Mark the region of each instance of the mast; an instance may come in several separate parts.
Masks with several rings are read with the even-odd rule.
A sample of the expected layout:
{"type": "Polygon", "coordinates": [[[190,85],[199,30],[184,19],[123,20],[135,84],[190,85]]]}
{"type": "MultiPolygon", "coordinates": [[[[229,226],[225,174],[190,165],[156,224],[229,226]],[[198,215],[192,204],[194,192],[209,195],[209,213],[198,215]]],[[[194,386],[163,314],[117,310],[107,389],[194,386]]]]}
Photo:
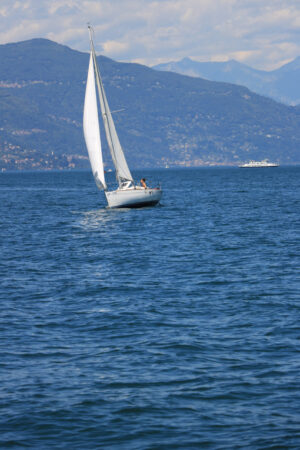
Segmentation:
{"type": "Polygon", "coordinates": [[[133,179],[129,169],[120,143],[118,137],[112,117],[107,100],[102,81],[96,58],[96,54],[92,37],[92,28],[89,24],[88,26],[90,37],[91,51],[93,59],[100,104],[104,125],[107,141],[116,171],[116,177],[120,188],[127,182],[133,182],[133,179]]]}
{"type": "Polygon", "coordinates": [[[83,129],[90,162],[95,181],[98,188],[101,189],[107,190],[105,179],[100,136],[97,101],[95,83],[95,75],[93,58],[91,52],[90,57],[86,86],[83,115],[83,129]]]}

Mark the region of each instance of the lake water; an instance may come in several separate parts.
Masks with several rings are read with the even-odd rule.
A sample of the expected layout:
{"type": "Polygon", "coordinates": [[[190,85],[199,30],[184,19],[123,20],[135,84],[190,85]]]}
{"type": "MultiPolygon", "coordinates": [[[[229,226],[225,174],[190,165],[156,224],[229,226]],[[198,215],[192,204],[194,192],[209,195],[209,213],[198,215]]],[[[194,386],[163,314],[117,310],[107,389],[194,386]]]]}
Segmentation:
{"type": "Polygon", "coordinates": [[[134,172],[135,177],[161,181],[164,193],[161,206],[136,210],[110,210],[105,207],[104,194],[96,190],[90,172],[0,173],[1,275],[0,328],[0,448],[67,449],[280,449],[300,449],[299,339],[300,335],[300,246],[299,241],[300,167],[265,169],[209,168],[134,172]]]}

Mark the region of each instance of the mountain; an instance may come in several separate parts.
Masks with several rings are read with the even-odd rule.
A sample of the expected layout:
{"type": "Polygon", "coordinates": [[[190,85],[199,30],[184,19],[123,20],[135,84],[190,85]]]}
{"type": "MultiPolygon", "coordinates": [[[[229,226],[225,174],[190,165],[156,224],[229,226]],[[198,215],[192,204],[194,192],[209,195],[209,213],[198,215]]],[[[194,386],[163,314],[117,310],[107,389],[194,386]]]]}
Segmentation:
{"type": "MultiPolygon", "coordinates": [[[[215,82],[152,69],[138,64],[122,63],[100,56],[99,61],[104,84],[120,138],[130,167],[147,167],[216,165],[236,165],[247,160],[268,158],[273,161],[283,164],[299,162],[300,132],[300,108],[287,106],[253,93],[246,88],[232,84],[215,82]]],[[[53,169],[89,167],[82,129],[82,114],[89,55],[44,39],[33,40],[0,46],[0,169],[53,169]]],[[[104,145],[104,156],[108,158],[108,148],[104,145]]]]}
{"type": "Polygon", "coordinates": [[[300,76],[300,56],[293,61],[285,65],[278,69],[271,71],[256,70],[246,65],[233,60],[226,62],[198,62],[186,57],[180,61],[161,64],[152,67],[157,70],[170,71],[191,76],[204,78],[213,81],[228,82],[248,87],[251,90],[259,94],[270,97],[280,102],[292,105],[300,104],[300,86],[299,82],[300,76]]]}

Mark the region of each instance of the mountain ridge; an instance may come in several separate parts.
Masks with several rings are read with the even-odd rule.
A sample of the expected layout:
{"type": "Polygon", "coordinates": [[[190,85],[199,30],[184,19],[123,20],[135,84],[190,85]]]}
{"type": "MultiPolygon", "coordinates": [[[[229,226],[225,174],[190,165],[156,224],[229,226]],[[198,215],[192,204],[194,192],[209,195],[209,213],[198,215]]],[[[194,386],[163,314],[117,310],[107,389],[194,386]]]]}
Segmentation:
{"type": "MultiPolygon", "coordinates": [[[[300,109],[280,104],[268,98],[260,96],[243,87],[227,83],[220,83],[167,72],[160,72],[139,64],[120,63],[103,56],[99,56],[100,69],[110,106],[112,111],[123,110],[113,115],[117,130],[130,167],[171,167],[211,165],[236,165],[249,159],[268,159],[283,164],[299,163],[298,151],[300,142],[300,109]]],[[[15,44],[0,45],[0,169],[59,169],[89,167],[82,129],[82,114],[89,55],[47,40],[37,39],[15,44]]],[[[103,144],[104,157],[109,160],[107,144],[103,144]]],[[[102,124],[100,133],[104,136],[102,124]]]]}
{"type": "Polygon", "coordinates": [[[187,56],[179,61],[173,61],[152,66],[156,70],[171,71],[185,75],[204,78],[213,81],[228,82],[244,86],[257,93],[272,98],[277,101],[291,105],[296,105],[300,103],[300,89],[299,85],[300,71],[300,57],[299,57],[275,70],[270,71],[266,71],[254,69],[247,65],[234,60],[230,60],[226,62],[197,62],[187,56]]]}

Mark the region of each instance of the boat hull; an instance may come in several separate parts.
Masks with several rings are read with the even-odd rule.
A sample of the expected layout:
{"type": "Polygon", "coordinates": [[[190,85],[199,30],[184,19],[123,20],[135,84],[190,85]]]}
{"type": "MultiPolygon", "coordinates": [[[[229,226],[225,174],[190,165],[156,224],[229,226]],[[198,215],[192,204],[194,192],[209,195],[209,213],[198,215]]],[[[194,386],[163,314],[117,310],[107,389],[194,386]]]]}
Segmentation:
{"type": "Polygon", "coordinates": [[[240,165],[239,168],[260,168],[277,167],[280,165],[275,164],[259,165],[260,164],[254,165],[247,164],[243,165],[240,165]]]}
{"type": "Polygon", "coordinates": [[[274,163],[268,161],[268,159],[265,159],[261,161],[256,161],[252,160],[249,162],[238,166],[241,168],[259,168],[274,167],[278,167],[278,164],[274,163]]]}
{"type": "Polygon", "coordinates": [[[137,208],[141,207],[154,206],[160,202],[162,195],[162,190],[158,188],[153,189],[151,188],[144,189],[134,188],[129,189],[118,189],[114,191],[109,191],[105,192],[106,197],[108,204],[109,208],[137,208]]]}

